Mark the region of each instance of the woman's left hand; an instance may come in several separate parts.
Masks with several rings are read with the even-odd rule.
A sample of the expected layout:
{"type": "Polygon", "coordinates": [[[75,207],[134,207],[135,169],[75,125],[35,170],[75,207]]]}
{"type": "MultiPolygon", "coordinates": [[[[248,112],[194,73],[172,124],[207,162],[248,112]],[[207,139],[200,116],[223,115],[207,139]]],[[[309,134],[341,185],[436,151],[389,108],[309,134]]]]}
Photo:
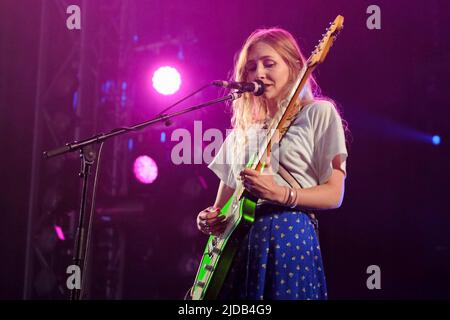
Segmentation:
{"type": "Polygon", "coordinates": [[[267,172],[260,173],[259,171],[247,168],[240,172],[240,176],[246,190],[258,198],[275,202],[280,202],[280,191],[281,187],[275,181],[273,173],[270,168],[267,172]]]}

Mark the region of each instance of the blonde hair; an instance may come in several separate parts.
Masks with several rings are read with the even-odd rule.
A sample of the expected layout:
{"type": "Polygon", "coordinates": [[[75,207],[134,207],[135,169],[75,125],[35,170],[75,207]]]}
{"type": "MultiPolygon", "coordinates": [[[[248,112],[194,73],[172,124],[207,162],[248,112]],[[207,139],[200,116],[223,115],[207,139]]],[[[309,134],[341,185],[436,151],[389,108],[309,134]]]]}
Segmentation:
{"type": "MultiPolygon", "coordinates": [[[[285,98],[292,87],[306,61],[294,37],[286,30],[279,28],[271,28],[267,29],[259,29],[255,31],[248,37],[243,46],[235,58],[235,65],[232,77],[232,81],[252,81],[256,79],[248,79],[247,75],[246,65],[250,51],[255,44],[261,42],[267,44],[277,51],[289,68],[289,79],[287,84],[283,91],[279,102],[285,98]]],[[[268,113],[268,108],[266,99],[262,96],[257,97],[250,93],[244,93],[242,97],[232,102],[233,115],[231,121],[232,127],[238,129],[245,131],[254,123],[266,118],[268,113]]],[[[306,85],[300,98],[300,103],[311,102],[315,99],[314,91],[319,88],[313,77],[310,77],[306,85]]]]}
{"type": "MultiPolygon", "coordinates": [[[[262,42],[272,47],[281,57],[287,65],[289,70],[288,82],[278,98],[278,104],[286,99],[306,61],[294,37],[286,30],[279,28],[270,28],[266,29],[259,29],[253,32],[247,39],[238,53],[235,58],[235,66],[230,80],[239,82],[244,81],[253,81],[256,79],[248,79],[248,73],[246,67],[248,60],[249,52],[255,44],[262,42]]],[[[233,101],[232,106],[233,114],[231,120],[232,127],[236,133],[236,139],[233,148],[233,156],[235,163],[245,164],[248,160],[238,158],[245,154],[245,152],[238,152],[237,148],[247,147],[248,143],[247,130],[254,124],[266,119],[269,112],[267,100],[264,96],[255,96],[251,93],[244,93],[241,98],[233,101]]],[[[342,115],[335,102],[330,98],[322,96],[319,86],[312,75],[310,75],[298,99],[298,103],[305,105],[309,104],[317,100],[326,100],[333,104],[338,113],[342,115]]],[[[341,117],[344,130],[346,137],[349,132],[347,122],[341,117]]]]}

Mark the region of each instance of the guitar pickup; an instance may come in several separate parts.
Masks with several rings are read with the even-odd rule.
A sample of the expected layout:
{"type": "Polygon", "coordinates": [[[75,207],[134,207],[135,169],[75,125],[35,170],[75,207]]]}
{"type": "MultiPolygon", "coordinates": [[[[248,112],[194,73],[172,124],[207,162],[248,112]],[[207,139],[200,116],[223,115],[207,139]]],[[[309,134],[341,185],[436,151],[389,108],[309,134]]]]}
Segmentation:
{"type": "Polygon", "coordinates": [[[208,255],[211,259],[214,253],[215,254],[219,255],[223,252],[221,250],[216,247],[208,246],[208,255]]]}
{"type": "Polygon", "coordinates": [[[208,246],[208,254],[209,258],[212,258],[214,246],[212,243],[209,243],[208,246]]]}
{"type": "Polygon", "coordinates": [[[217,242],[218,242],[216,237],[214,237],[210,243],[208,245],[208,255],[211,259],[213,254],[220,254],[221,252],[221,250],[217,249],[216,244],[217,246],[217,242]]]}

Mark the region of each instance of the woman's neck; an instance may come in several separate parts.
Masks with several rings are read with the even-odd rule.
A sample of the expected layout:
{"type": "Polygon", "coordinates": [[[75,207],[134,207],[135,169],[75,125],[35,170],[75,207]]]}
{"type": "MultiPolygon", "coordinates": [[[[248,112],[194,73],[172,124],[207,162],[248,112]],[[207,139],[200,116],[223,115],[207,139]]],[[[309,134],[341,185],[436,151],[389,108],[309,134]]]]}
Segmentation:
{"type": "Polygon", "coordinates": [[[273,118],[277,112],[278,110],[278,105],[277,101],[273,100],[268,100],[267,104],[268,112],[268,117],[273,118]]]}

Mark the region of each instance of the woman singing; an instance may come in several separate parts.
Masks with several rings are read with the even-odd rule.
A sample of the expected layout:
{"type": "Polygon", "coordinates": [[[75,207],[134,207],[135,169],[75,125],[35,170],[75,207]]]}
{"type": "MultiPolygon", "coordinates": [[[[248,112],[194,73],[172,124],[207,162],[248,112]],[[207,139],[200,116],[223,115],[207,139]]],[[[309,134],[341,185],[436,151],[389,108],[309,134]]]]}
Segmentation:
{"type": "Polygon", "coordinates": [[[343,122],[334,103],[318,95],[318,87],[311,76],[297,100],[301,108],[279,145],[277,157],[273,152],[271,157],[272,167],[275,161],[285,168],[301,187],[293,187],[275,170],[264,173],[244,167],[259,132],[265,129],[278,111],[281,103],[286,99],[303,66],[306,62],[293,36],[281,28],[259,29],[252,33],[245,42],[236,59],[233,76],[233,81],[250,81],[261,80],[265,85],[265,94],[257,97],[248,92],[233,102],[232,130],[209,167],[221,179],[214,205],[200,212],[197,217],[197,227],[203,233],[217,235],[224,231],[227,221],[223,216],[218,216],[219,211],[233,194],[238,182],[242,182],[246,190],[259,199],[253,224],[236,255],[221,292],[219,299],[327,299],[325,276],[317,233],[315,227],[315,219],[309,214],[307,208],[315,211],[339,208],[343,200],[345,184],[347,151],[343,122]]]}

